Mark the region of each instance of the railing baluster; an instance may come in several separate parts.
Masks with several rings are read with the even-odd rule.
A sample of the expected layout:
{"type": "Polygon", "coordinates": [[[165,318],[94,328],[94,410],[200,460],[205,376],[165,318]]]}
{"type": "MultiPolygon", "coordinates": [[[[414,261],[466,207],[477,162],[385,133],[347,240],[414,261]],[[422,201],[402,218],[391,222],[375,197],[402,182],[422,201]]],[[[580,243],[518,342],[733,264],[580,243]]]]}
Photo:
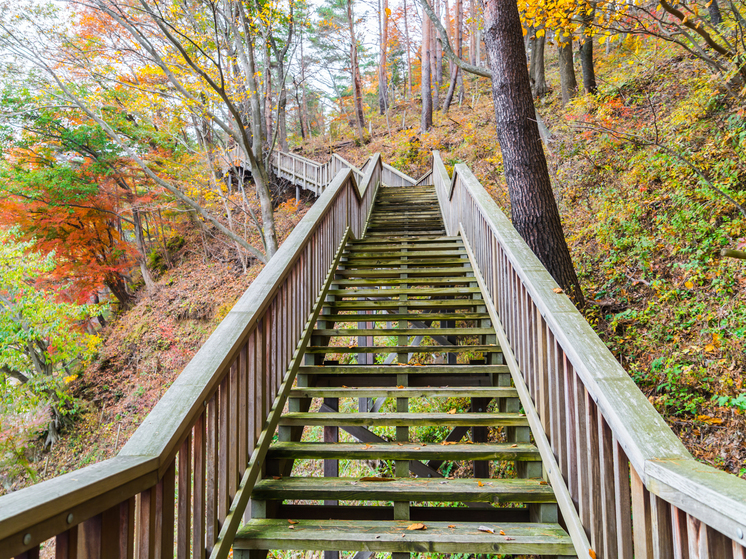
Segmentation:
{"type": "Polygon", "coordinates": [[[206,518],[205,523],[205,550],[207,554],[211,553],[218,533],[218,515],[217,511],[218,491],[218,415],[218,398],[216,392],[209,401],[207,407],[205,464],[206,468],[205,497],[206,518]]]}
{"type": "MultiPolygon", "coordinates": [[[[149,559],[154,557],[156,542],[156,486],[144,491],[139,494],[139,506],[137,538],[137,559],[149,559]]],[[[79,535],[82,540],[86,537],[84,528],[79,535]]]]}
{"type": "Polygon", "coordinates": [[[193,430],[194,443],[193,447],[194,455],[194,480],[193,523],[192,556],[196,559],[205,559],[205,533],[206,525],[205,512],[207,475],[206,462],[207,453],[206,444],[206,418],[207,412],[205,411],[198,417],[193,430]]]}
{"type": "Polygon", "coordinates": [[[75,526],[57,535],[55,539],[55,559],[77,559],[78,555],[78,536],[79,526],[75,526]]]}
{"type": "Polygon", "coordinates": [[[156,553],[155,557],[159,559],[172,559],[174,555],[174,543],[175,519],[174,515],[175,493],[175,472],[176,462],[174,459],[171,463],[156,487],[156,553]]]}
{"type": "Polygon", "coordinates": [[[598,422],[600,481],[602,524],[603,546],[603,558],[618,559],[618,550],[616,536],[616,504],[613,448],[614,444],[613,435],[599,408],[597,408],[598,422]]]}
{"type": "Polygon", "coordinates": [[[180,449],[178,455],[178,513],[177,536],[177,559],[186,559],[190,556],[191,530],[191,518],[192,514],[191,507],[192,473],[191,469],[192,463],[192,437],[190,433],[185,440],[180,449]]]}
{"type": "Polygon", "coordinates": [[[634,468],[630,468],[631,481],[632,510],[634,545],[634,555],[635,559],[653,559],[652,533],[652,525],[650,499],[650,494],[637,473],[634,468]]]}

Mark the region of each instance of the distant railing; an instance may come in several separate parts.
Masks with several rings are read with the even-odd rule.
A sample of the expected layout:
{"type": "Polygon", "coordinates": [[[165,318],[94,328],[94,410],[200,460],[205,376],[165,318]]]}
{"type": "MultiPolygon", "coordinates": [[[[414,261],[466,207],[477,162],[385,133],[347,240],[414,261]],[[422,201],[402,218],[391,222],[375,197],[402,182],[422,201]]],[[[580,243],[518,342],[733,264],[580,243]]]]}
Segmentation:
{"type": "MultiPolygon", "coordinates": [[[[489,297],[497,312],[520,369],[518,383],[526,385],[562,474],[554,479],[566,485],[594,554],[579,548],[578,557],[633,558],[746,559],[746,481],[695,461],[585,320],[549,274],[465,164],[456,165],[452,181],[437,151],[433,155],[433,178],[449,236],[461,233],[471,247],[489,297]]],[[[546,472],[551,481],[556,472],[546,472]]]]}
{"type": "MultiPolygon", "coordinates": [[[[299,355],[307,341],[310,320],[349,235],[361,237],[382,177],[381,156],[374,156],[363,176],[349,168],[337,172],[321,196],[116,457],[5,496],[0,498],[0,559],[11,557],[39,557],[40,544],[52,538],[56,557],[141,559],[226,557],[279,418],[278,398],[289,390],[299,355]]],[[[324,174],[313,179],[322,182],[324,174]]]]}

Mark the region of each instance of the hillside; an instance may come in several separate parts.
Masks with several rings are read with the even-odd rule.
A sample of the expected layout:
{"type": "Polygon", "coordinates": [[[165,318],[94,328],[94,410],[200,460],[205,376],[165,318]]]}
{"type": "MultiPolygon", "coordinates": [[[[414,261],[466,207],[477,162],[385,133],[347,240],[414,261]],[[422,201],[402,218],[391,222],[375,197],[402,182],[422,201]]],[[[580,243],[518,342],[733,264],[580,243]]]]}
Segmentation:
{"type": "MultiPolygon", "coordinates": [[[[567,237],[588,304],[585,316],[649,399],[697,459],[746,478],[746,267],[744,261],[720,257],[720,249],[743,247],[746,242],[746,217],[694,172],[694,167],[714,184],[739,193],[746,189],[746,99],[728,97],[722,85],[698,60],[656,40],[629,40],[606,56],[599,56],[596,70],[600,86],[597,96],[580,95],[563,108],[560,97],[558,69],[553,55],[548,54],[547,80],[552,90],[537,108],[552,133],[546,152],[567,237]]],[[[494,131],[494,115],[488,81],[480,78],[478,90],[445,115],[435,112],[432,132],[420,135],[417,104],[400,103],[388,117],[393,129],[388,134],[385,117],[371,114],[373,134],[368,144],[358,148],[349,140],[336,149],[352,162],[362,163],[370,153],[381,152],[385,161],[416,177],[429,167],[430,150],[439,149],[447,166],[465,162],[508,216],[510,205],[494,131]]],[[[329,147],[305,145],[298,151],[323,161],[329,147]]]]}
{"type": "MultiPolygon", "coordinates": [[[[25,452],[28,463],[18,460],[15,466],[0,472],[0,494],[113,457],[122,447],[182,370],[262,269],[262,265],[255,261],[245,273],[234,252],[210,229],[205,234],[189,222],[185,222],[170,255],[172,266],[164,269],[157,278],[154,294],[141,289],[133,307],[109,323],[101,334],[102,340],[96,360],[70,386],[78,407],[72,427],[64,432],[60,441],[48,450],[43,448],[43,439],[36,440],[25,452]]],[[[297,207],[294,203],[280,204],[276,212],[279,237],[283,241],[309,209],[312,201],[305,198],[297,207]]]]}
{"type": "MultiPolygon", "coordinates": [[[[599,94],[579,97],[562,107],[556,65],[548,66],[549,96],[539,103],[539,111],[552,133],[547,153],[566,233],[588,303],[584,311],[591,324],[697,459],[746,478],[746,294],[746,269],[742,261],[719,257],[719,249],[742,246],[746,237],[746,218],[693,171],[698,168],[711,182],[741,193],[746,187],[746,103],[727,96],[701,63],[657,42],[630,40],[598,60],[599,94]]],[[[175,265],[158,276],[156,293],[140,292],[133,307],[106,328],[97,359],[72,386],[81,406],[73,427],[51,451],[42,451],[40,442],[26,454],[39,481],[114,456],[261,268],[255,264],[244,274],[239,263],[221,254],[225,245],[184,225],[182,246],[171,255],[175,265]]],[[[497,140],[488,81],[467,79],[471,92],[446,115],[436,111],[433,131],[420,135],[417,102],[399,102],[386,118],[370,111],[373,135],[365,145],[355,146],[353,130],[337,126],[336,151],[359,165],[372,153],[381,152],[385,161],[416,177],[428,168],[431,149],[440,150],[448,167],[465,162],[508,215],[510,208],[497,140]]],[[[329,138],[319,136],[302,144],[296,140],[293,150],[323,162],[329,155],[329,138]]],[[[296,212],[283,205],[278,223],[283,239],[310,206],[308,201],[296,212]]],[[[32,483],[31,475],[21,468],[6,474],[6,490],[32,483]]]]}

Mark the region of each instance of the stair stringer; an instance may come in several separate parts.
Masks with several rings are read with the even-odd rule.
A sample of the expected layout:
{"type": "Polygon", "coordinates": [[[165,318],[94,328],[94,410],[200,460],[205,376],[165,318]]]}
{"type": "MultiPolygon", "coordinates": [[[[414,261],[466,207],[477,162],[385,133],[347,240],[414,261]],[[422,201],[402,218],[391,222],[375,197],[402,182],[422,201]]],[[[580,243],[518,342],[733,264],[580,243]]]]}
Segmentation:
{"type": "Polygon", "coordinates": [[[548,481],[554,491],[558,506],[578,557],[587,557],[592,548],[556,459],[518,364],[487,286],[479,268],[472,249],[460,225],[459,234],[463,242],[483,297],[500,345],[505,363],[508,367],[516,390],[529,423],[530,430],[542,459],[544,479],[548,481]]]}

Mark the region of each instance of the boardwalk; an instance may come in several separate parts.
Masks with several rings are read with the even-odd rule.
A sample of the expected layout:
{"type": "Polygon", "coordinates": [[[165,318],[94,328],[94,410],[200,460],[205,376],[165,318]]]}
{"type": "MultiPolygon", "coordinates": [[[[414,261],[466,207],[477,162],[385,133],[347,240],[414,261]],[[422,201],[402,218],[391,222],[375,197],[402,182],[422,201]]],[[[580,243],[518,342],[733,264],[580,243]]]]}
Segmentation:
{"type": "Polygon", "coordinates": [[[458,164],[450,175],[435,151],[431,170],[420,179],[405,176],[373,156],[358,170],[334,157],[324,166],[281,153],[277,163],[298,187],[314,186],[318,200],[116,457],[0,498],[0,557],[120,558],[263,557],[268,549],[324,550],[326,558],[348,549],[361,559],[377,551],[400,559],[412,553],[528,554],[590,558],[746,559],[746,482],[694,460],[536,258],[466,166],[458,164]],[[385,482],[344,475],[350,462],[389,461],[385,482]],[[302,461],[321,461],[325,475],[313,478],[297,475],[302,461]],[[307,426],[323,429],[323,441],[301,438],[307,426]],[[457,463],[464,475],[451,479],[445,463],[457,463]]]}

